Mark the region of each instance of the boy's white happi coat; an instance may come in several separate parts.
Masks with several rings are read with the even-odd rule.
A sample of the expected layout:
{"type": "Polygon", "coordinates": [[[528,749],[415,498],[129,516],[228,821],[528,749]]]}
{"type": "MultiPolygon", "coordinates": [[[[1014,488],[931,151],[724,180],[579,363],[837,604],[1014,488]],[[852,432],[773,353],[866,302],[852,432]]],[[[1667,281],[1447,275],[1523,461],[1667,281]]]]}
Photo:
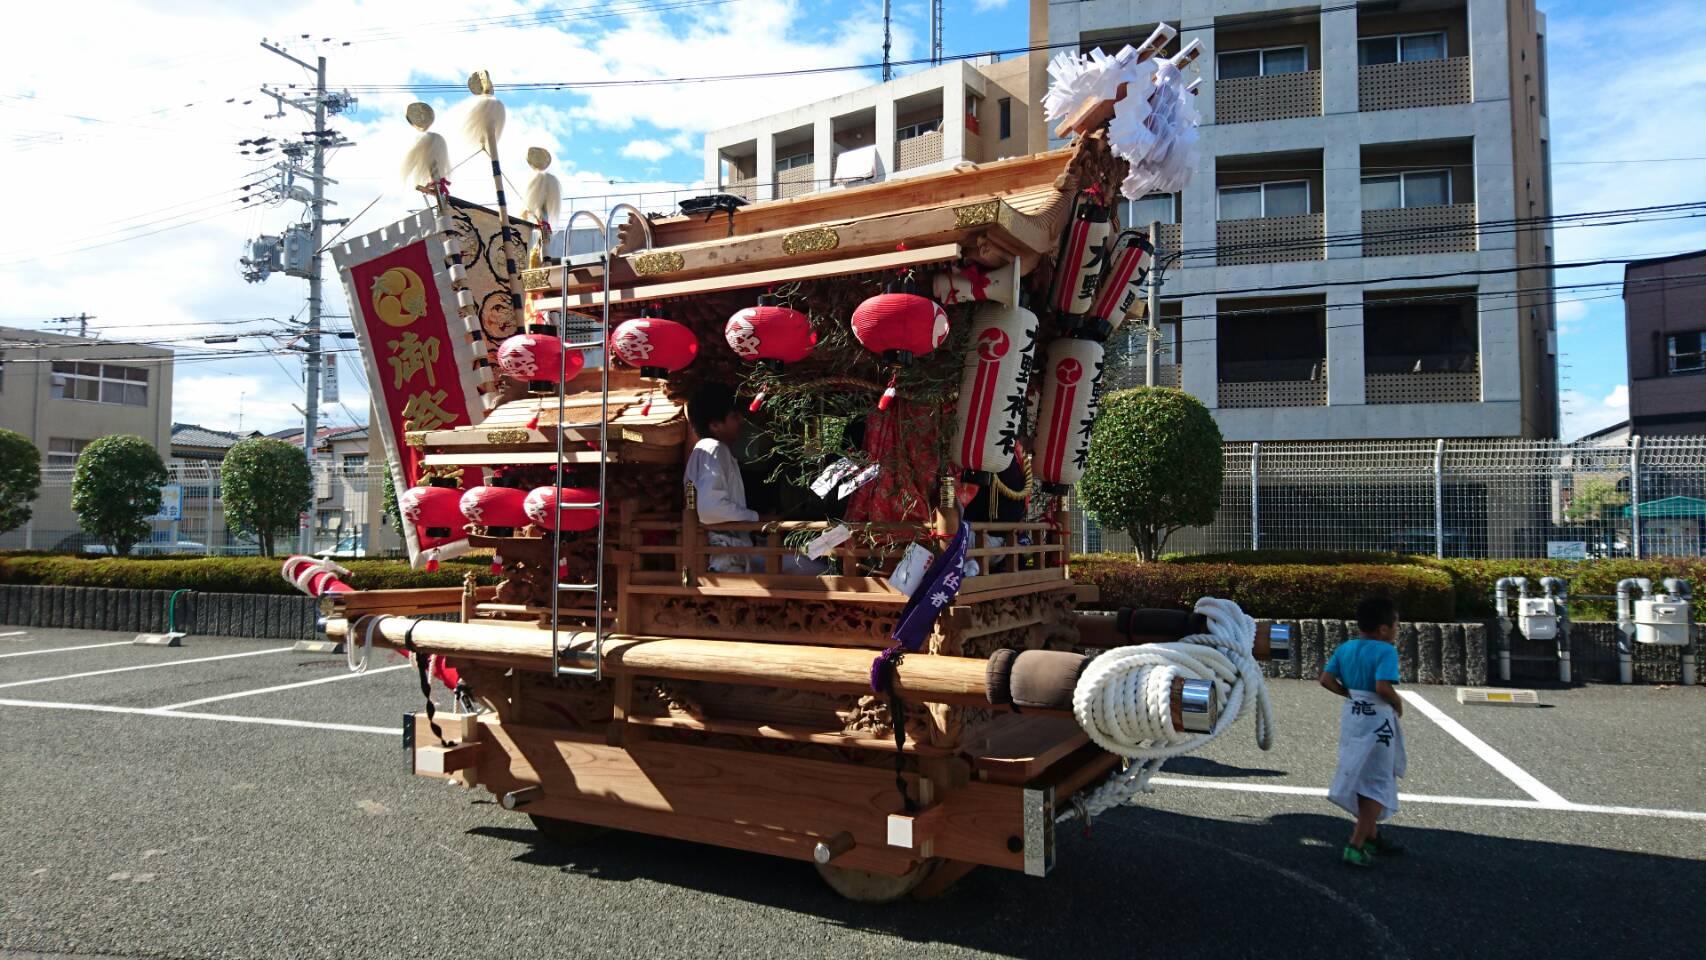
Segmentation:
{"type": "Polygon", "coordinates": [[[1399,718],[1391,706],[1377,695],[1367,691],[1352,690],[1341,712],[1338,767],[1328,794],[1330,801],[1353,815],[1357,814],[1357,795],[1367,796],[1383,806],[1379,821],[1389,819],[1399,808],[1397,779],[1404,776],[1406,765],[1405,741],[1399,718]]]}

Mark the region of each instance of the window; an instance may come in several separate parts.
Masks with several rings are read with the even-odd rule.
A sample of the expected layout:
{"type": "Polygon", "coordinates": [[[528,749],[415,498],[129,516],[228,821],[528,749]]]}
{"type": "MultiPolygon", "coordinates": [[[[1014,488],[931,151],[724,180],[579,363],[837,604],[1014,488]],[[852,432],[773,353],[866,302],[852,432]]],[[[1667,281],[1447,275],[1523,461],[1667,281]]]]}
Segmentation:
{"type": "Polygon", "coordinates": [[[1447,205],[1452,202],[1450,172],[1445,170],[1427,170],[1362,177],[1362,201],[1364,209],[1391,209],[1447,205]]]}
{"type": "Polygon", "coordinates": [[[52,398],[138,406],[146,406],[148,374],[146,369],[90,362],[53,361],[52,366],[52,398]]]}
{"type": "Polygon", "coordinates": [[[346,454],[342,461],[343,471],[346,476],[361,476],[365,471],[368,458],[366,454],[346,454]]]}
{"type": "Polygon", "coordinates": [[[1304,72],[1308,69],[1306,48],[1301,46],[1227,52],[1218,56],[1218,78],[1222,80],[1304,72]]]}
{"type": "Polygon", "coordinates": [[[1692,331],[1683,333],[1673,334],[1666,337],[1668,358],[1667,374],[1701,373],[1706,370],[1706,331],[1692,331]]]}
{"type": "Polygon", "coordinates": [[[1286,310],[1263,313],[1231,313],[1219,319],[1216,343],[1219,379],[1223,382],[1304,381],[1321,379],[1326,353],[1324,315],[1319,308],[1300,310],[1286,310]]]}
{"type": "Polygon", "coordinates": [[[1373,300],[1365,303],[1363,324],[1364,334],[1365,372],[1372,374],[1392,374],[1470,372],[1476,369],[1478,350],[1477,320],[1473,301],[1458,303],[1389,303],[1373,300]]]}
{"type": "Polygon", "coordinates": [[[1442,31],[1360,38],[1358,44],[1358,59],[1361,66],[1444,59],[1448,56],[1446,34],[1442,31]]]}
{"type": "Polygon", "coordinates": [[[1126,211],[1121,220],[1126,226],[1145,230],[1148,224],[1155,222],[1169,224],[1177,222],[1175,200],[1175,195],[1167,193],[1148,194],[1138,199],[1126,202],[1126,211]]]}
{"type": "Polygon", "coordinates": [[[776,162],[776,170],[780,172],[799,167],[810,166],[814,161],[814,154],[810,152],[804,152],[780,158],[776,162]]]}
{"type": "Polygon", "coordinates": [[[49,438],[47,467],[63,469],[75,468],[80,452],[92,441],[79,439],[59,438],[49,438]]]}
{"type": "Polygon", "coordinates": [[[1219,220],[1234,220],[1285,217],[1303,215],[1310,212],[1310,194],[1308,181],[1299,180],[1226,187],[1219,188],[1219,220]]]}
{"type": "Polygon", "coordinates": [[[897,128],[896,139],[898,141],[910,139],[927,134],[939,131],[941,127],[941,118],[911,124],[897,128]]]}
{"type": "Polygon", "coordinates": [[[999,138],[1004,139],[1012,136],[1011,120],[1012,108],[1012,102],[1010,96],[998,99],[998,110],[999,138]]]}

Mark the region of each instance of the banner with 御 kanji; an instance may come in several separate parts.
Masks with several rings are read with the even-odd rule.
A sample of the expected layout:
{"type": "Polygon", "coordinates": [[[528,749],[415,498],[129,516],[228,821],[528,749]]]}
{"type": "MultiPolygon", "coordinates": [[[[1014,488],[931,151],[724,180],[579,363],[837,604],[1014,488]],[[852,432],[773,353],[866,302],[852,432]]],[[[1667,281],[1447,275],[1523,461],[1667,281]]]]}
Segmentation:
{"type": "MultiPolygon", "coordinates": [[[[411,435],[478,424],[485,414],[479,393],[489,377],[483,342],[472,317],[465,319],[460,311],[450,269],[458,243],[445,241],[453,234],[449,224],[425,210],[398,223],[335,248],[332,255],[345,285],[351,316],[378,419],[369,433],[381,435],[398,497],[410,486],[423,485],[434,475],[455,478],[464,490],[483,482],[479,470],[434,470],[424,462],[423,451],[411,442],[411,435]]],[[[467,551],[469,543],[459,529],[447,537],[429,537],[426,528],[405,521],[403,526],[412,564],[423,565],[428,557],[445,558],[467,551]]]]}

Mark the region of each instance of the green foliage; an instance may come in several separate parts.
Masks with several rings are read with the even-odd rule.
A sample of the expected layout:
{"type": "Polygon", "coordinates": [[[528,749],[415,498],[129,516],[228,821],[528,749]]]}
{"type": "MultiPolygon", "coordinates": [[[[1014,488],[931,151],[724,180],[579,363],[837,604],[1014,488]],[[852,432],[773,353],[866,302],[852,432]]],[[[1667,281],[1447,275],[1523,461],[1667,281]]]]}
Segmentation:
{"type": "Polygon", "coordinates": [[[1614,514],[1614,508],[1626,506],[1629,502],[1628,494],[1618,492],[1614,482],[1603,479],[1593,479],[1586,482],[1574,495],[1564,515],[1568,519],[1576,521],[1604,519],[1614,514]]]}
{"type": "Polygon", "coordinates": [[[1156,559],[1170,534],[1183,527],[1211,524],[1219,505],[1223,474],[1222,436],[1209,411],[1190,394],[1170,388],[1136,388],[1103,396],[1094,427],[1085,474],[1077,486],[1085,508],[1104,527],[1127,530],[1143,559],[1156,559]]]}
{"type": "Polygon", "coordinates": [[[30,503],[38,496],[40,481],[40,454],[34,443],[24,436],[13,431],[0,429],[0,534],[15,529],[28,522],[31,516],[30,503]]]}
{"type": "Polygon", "coordinates": [[[406,540],[394,480],[387,460],[383,475],[383,499],[382,508],[384,517],[388,519],[398,537],[406,540]]]}
{"type": "Polygon", "coordinates": [[[275,535],[298,527],[300,513],[308,508],[312,495],[312,477],[306,456],[301,448],[277,439],[257,437],[242,440],[231,447],[219,469],[226,524],[256,536],[260,542],[262,555],[273,556],[275,535]]]}
{"type": "Polygon", "coordinates": [[[1254,617],[1300,619],[1345,619],[1353,616],[1358,600],[1372,594],[1384,594],[1395,599],[1407,621],[1438,622],[1456,620],[1456,595],[1448,573],[1416,565],[1384,564],[1346,564],[1333,566],[1152,563],[1123,555],[1101,554],[1073,557],[1071,571],[1074,581],[1097,585],[1101,594],[1096,606],[1109,609],[1121,606],[1187,608],[1204,595],[1231,599],[1254,617]]]}
{"type": "MultiPolygon", "coordinates": [[[[263,557],[155,558],[85,558],[37,554],[0,554],[0,583],[62,585],[143,589],[186,589],[215,592],[298,595],[298,591],[280,577],[281,561],[263,557]]],[[[494,584],[499,580],[488,573],[489,558],[457,558],[431,573],[411,569],[406,561],[358,559],[340,562],[352,571],[346,582],[358,589],[394,589],[461,585],[464,574],[472,569],[482,584],[494,584]]]]}
{"type": "Polygon", "coordinates": [[[78,459],[72,485],[72,505],[82,529],[96,537],[120,556],[127,556],[134,545],[149,536],[151,528],[148,518],[160,511],[161,489],[169,477],[162,459],[152,444],[140,437],[131,435],[110,435],[94,440],[83,450],[78,459]]]}
{"type": "MultiPolygon", "coordinates": [[[[1571,617],[1578,620],[1609,619],[1614,616],[1613,601],[1586,599],[1590,595],[1613,595],[1618,581],[1627,578],[1649,578],[1655,585],[1668,576],[1686,580],[1696,585],[1706,585],[1706,558],[1685,558],[1584,560],[1436,558],[1424,555],[1406,556],[1389,553],[1341,551],[1268,551],[1264,550],[1168,557],[1163,565],[1180,568],[1237,566],[1247,568],[1306,567],[1340,568],[1345,565],[1414,566],[1445,574],[1450,580],[1454,597],[1454,619],[1483,620],[1493,616],[1494,585],[1500,577],[1525,576],[1537,592],[1540,577],[1555,576],[1569,584],[1571,617]]],[[[1090,560],[1097,564],[1115,555],[1097,555],[1090,560]]]]}

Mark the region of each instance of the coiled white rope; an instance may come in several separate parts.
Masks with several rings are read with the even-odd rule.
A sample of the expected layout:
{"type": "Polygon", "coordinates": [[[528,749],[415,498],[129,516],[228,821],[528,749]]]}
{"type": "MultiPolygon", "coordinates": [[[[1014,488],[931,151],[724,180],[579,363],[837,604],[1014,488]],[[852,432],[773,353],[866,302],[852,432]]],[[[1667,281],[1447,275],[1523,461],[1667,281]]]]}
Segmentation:
{"type": "Polygon", "coordinates": [[[1074,715],[1091,740],[1104,749],[1135,762],[1120,773],[1074,801],[1073,810],[1060,817],[1082,816],[1087,820],[1148,790],[1148,781],[1165,759],[1193,751],[1215,740],[1248,713],[1256,712],[1256,742],[1263,751],[1272,747],[1274,724],[1273,711],[1260,666],[1254,655],[1255,622],[1233,601],[1204,597],[1193,608],[1206,617],[1208,632],[1168,643],[1134,645],[1111,649],[1092,660],[1078,680],[1073,697],[1074,715]],[[1185,734],[1172,729],[1171,692],[1174,677],[1212,681],[1221,706],[1215,725],[1207,733],[1185,734]]]}

